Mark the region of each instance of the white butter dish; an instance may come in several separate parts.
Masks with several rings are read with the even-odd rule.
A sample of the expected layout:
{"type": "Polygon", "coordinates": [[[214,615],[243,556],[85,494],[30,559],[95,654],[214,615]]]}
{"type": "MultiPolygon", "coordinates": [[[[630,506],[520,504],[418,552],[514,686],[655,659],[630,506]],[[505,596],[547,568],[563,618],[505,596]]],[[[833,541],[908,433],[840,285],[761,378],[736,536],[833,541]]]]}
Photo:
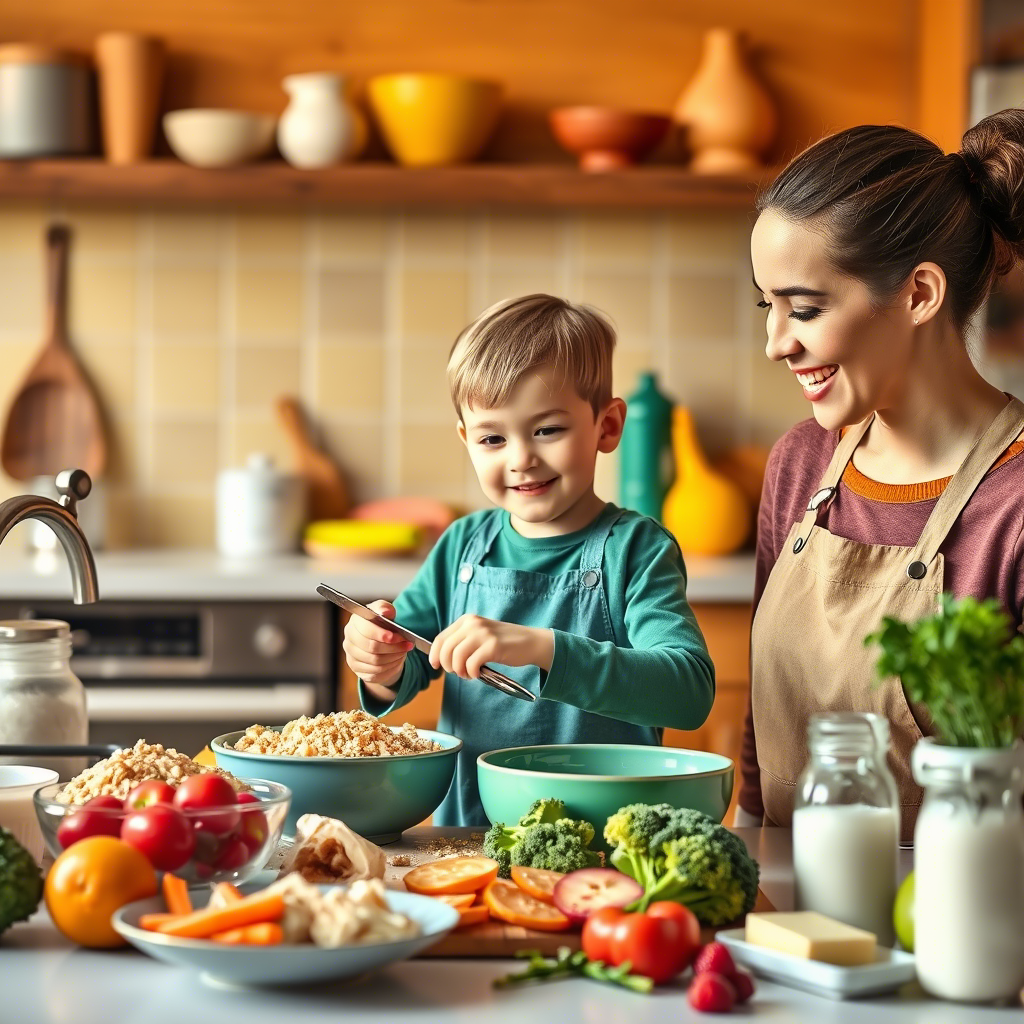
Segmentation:
{"type": "Polygon", "coordinates": [[[717,932],[716,939],[728,948],[736,962],[771,980],[821,996],[838,1000],[874,995],[891,991],[916,978],[914,956],[901,950],[878,947],[876,963],[853,967],[844,967],[799,957],[746,942],[744,928],[717,932]]]}

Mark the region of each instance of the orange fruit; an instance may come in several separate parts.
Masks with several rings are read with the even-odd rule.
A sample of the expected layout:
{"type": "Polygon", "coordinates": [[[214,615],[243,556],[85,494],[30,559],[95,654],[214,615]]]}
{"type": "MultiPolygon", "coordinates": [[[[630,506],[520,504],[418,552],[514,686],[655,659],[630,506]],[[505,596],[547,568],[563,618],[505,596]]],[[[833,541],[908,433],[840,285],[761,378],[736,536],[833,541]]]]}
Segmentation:
{"type": "Polygon", "coordinates": [[[517,865],[511,867],[511,877],[514,882],[529,895],[545,903],[553,903],[553,894],[555,886],[565,875],[551,870],[526,867],[517,865]]]}
{"type": "Polygon", "coordinates": [[[155,871],[143,853],[121,840],[110,836],[93,836],[73,844],[56,859],[45,880],[44,895],[47,908],[56,927],[68,938],[80,945],[92,948],[107,948],[125,945],[126,941],[111,926],[111,915],[127,903],[156,895],[158,888],[155,871]]]}
{"type": "Polygon", "coordinates": [[[570,927],[570,920],[555,907],[536,899],[518,887],[515,883],[501,879],[496,879],[490,883],[484,891],[483,900],[493,916],[508,923],[543,931],[562,931],[570,927]]]}

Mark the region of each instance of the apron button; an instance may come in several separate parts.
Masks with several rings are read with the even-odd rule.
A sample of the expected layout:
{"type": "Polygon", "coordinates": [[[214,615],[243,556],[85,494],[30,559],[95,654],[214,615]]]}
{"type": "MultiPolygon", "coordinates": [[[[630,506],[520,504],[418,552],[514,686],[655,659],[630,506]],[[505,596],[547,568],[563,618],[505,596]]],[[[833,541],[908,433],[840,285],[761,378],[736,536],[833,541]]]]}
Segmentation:
{"type": "Polygon", "coordinates": [[[471,579],[473,575],[473,566],[467,563],[462,565],[459,571],[458,578],[463,583],[468,583],[471,579]]]}
{"type": "Polygon", "coordinates": [[[914,561],[907,567],[907,574],[911,579],[919,580],[924,578],[927,572],[927,566],[922,561],[914,561]]]}
{"type": "Polygon", "coordinates": [[[802,550],[805,545],[805,539],[801,537],[794,542],[793,548],[793,553],[798,553],[802,550]]]}
{"type": "Polygon", "coordinates": [[[596,570],[589,570],[583,574],[582,581],[587,588],[594,588],[599,583],[600,575],[596,570]]]}

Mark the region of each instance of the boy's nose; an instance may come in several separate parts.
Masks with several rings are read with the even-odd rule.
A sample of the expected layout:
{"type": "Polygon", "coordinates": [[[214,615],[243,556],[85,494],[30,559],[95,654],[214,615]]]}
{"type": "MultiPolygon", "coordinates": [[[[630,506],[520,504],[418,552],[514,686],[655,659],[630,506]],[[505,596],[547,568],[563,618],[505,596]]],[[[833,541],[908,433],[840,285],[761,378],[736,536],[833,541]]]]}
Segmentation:
{"type": "Polygon", "coordinates": [[[537,464],[537,459],[535,454],[529,446],[523,445],[516,445],[511,447],[509,454],[509,468],[515,472],[525,472],[537,464]]]}

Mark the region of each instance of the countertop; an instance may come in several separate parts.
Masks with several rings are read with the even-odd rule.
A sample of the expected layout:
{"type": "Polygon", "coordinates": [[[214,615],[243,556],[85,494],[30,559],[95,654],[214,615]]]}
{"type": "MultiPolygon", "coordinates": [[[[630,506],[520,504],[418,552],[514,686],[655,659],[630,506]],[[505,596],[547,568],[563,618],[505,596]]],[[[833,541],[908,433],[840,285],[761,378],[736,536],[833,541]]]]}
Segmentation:
{"type": "MultiPolygon", "coordinates": [[[[4,936],[0,950],[1,1020],[29,1024],[179,1024],[183,1021],[235,1020],[253,1024],[305,1022],[387,1024],[394,1022],[473,1024],[497,1020],[597,1024],[651,1024],[716,1020],[691,1009],[682,986],[664,986],[647,997],[580,978],[500,991],[491,988],[493,979],[521,966],[512,960],[410,960],[354,981],[290,990],[250,990],[207,987],[193,972],[157,962],[133,950],[93,951],[76,948],[55,931],[44,908],[27,923],[16,925],[4,936]]],[[[796,1024],[859,1022],[874,1024],[980,1024],[1024,1020],[1018,1008],[969,1006],[933,1001],[913,982],[892,995],[838,1003],[759,979],[757,992],[746,1010],[719,1019],[796,1024]]],[[[762,864],[762,890],[779,910],[792,907],[791,833],[782,829],[738,829],[738,833],[762,864]]],[[[408,831],[401,841],[386,848],[389,855],[405,851],[422,856],[424,846],[434,838],[471,835],[472,829],[415,829],[408,831]]],[[[910,853],[901,853],[903,871],[910,869],[910,853]]]]}
{"type": "MultiPolygon", "coordinates": [[[[142,550],[99,551],[95,555],[101,600],[217,600],[284,601],[319,600],[314,589],[321,582],[361,599],[393,598],[409,583],[421,563],[415,559],[352,558],[326,561],[297,554],[254,559],[229,559],[209,550],[142,550]]],[[[0,545],[0,599],[66,600],[70,598],[70,575],[62,549],[31,558],[15,536],[0,545]]],[[[688,595],[691,602],[748,603],[753,598],[754,558],[750,553],[721,558],[687,557],[688,595]]]]}

